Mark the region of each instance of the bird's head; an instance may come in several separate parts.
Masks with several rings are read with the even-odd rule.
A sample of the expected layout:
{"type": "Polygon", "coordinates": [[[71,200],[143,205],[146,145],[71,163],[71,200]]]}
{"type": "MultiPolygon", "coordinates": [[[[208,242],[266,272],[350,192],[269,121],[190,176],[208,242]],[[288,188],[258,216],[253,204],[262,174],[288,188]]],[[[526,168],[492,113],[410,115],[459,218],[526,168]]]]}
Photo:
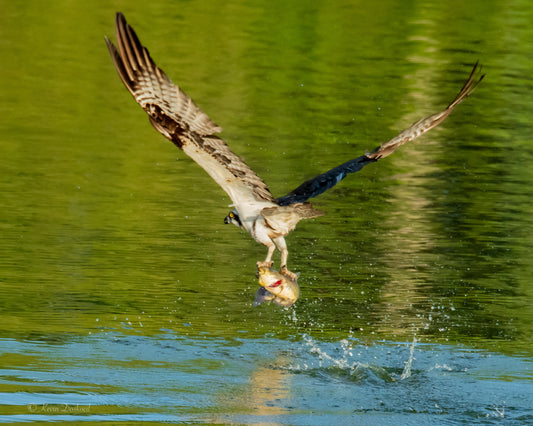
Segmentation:
{"type": "Polygon", "coordinates": [[[225,217],[224,222],[226,224],[233,224],[237,226],[242,228],[242,223],[239,217],[238,213],[234,208],[233,210],[229,212],[229,214],[225,217]]]}

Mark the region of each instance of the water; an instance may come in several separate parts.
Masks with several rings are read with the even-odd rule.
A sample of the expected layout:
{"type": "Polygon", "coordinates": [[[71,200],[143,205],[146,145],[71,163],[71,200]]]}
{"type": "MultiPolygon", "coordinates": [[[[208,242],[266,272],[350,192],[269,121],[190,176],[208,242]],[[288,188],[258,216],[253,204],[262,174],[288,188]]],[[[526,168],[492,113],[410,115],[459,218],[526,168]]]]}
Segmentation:
{"type": "Polygon", "coordinates": [[[198,423],[335,424],[386,424],[392,422],[410,424],[433,424],[450,419],[459,419],[470,424],[501,420],[524,422],[531,418],[531,398],[527,396],[529,382],[521,376],[527,362],[501,355],[437,345],[378,341],[365,345],[350,337],[333,343],[320,342],[305,334],[299,339],[280,340],[275,338],[245,339],[183,338],[170,331],[153,339],[142,336],[125,336],[114,333],[102,333],[97,337],[85,340],[72,339],[64,344],[5,341],[5,349],[29,357],[25,368],[12,368],[17,359],[6,359],[3,375],[4,386],[16,386],[17,392],[5,392],[1,395],[7,406],[1,421],[112,421],[120,422],[154,421],[198,423]]]}
{"type": "Polygon", "coordinates": [[[283,195],[303,181],[386,141],[414,121],[448,105],[479,58],[487,76],[476,92],[439,128],[341,183],[314,202],[327,216],[304,222],[288,237],[290,269],[300,273],[301,299],[289,310],[267,305],[251,307],[256,289],[255,264],[267,251],[234,227],[221,224],[231,202],[203,171],[152,130],[145,115],[121,85],[106,51],[103,34],[114,37],[114,8],[99,2],[87,6],[59,1],[45,8],[32,2],[1,4],[0,131],[0,417],[0,422],[142,422],[274,424],[524,424],[533,422],[531,374],[533,206],[531,200],[533,154],[532,135],[533,93],[531,57],[533,8],[525,1],[463,4],[323,2],[259,3],[237,2],[130,2],[120,7],[158,63],[224,130],[223,137],[270,186],[275,196],[283,195]]]}

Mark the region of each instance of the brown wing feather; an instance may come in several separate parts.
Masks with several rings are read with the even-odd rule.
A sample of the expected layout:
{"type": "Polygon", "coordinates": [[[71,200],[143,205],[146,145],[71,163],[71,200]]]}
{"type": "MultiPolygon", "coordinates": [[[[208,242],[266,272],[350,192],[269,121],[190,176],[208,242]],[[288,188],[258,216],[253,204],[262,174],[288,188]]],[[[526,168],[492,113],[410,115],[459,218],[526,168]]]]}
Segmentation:
{"type": "Polygon", "coordinates": [[[177,85],[173,84],[166,74],[156,65],[150,56],[148,51],[141,43],[131,26],[127,23],[123,14],[117,12],[116,19],[116,30],[118,49],[106,38],[107,44],[118,72],[126,87],[145,111],[150,115],[165,114],[185,130],[190,130],[202,135],[214,134],[223,130],[213,122],[207,115],[199,109],[195,103],[177,85]]]}
{"type": "Polygon", "coordinates": [[[483,79],[485,75],[481,75],[479,79],[475,80],[476,71],[478,68],[478,63],[477,61],[472,70],[468,79],[454,100],[449,104],[445,110],[420,120],[416,122],[397,136],[389,141],[384,143],[367,156],[370,160],[377,160],[385,157],[391,154],[400,146],[420,136],[438,125],[448,117],[456,106],[469,96],[483,79]]]}
{"type": "Polygon", "coordinates": [[[151,125],[186,153],[212,176],[230,196],[236,204],[239,200],[233,199],[236,192],[242,195],[246,191],[242,188],[235,188],[239,183],[248,188],[256,200],[272,201],[273,198],[267,186],[244,162],[241,158],[234,154],[223,140],[213,134],[222,130],[176,85],[170,79],[153,61],[148,51],[141,43],[133,29],[126,21],[124,16],[119,12],[116,16],[116,31],[118,50],[106,36],[106,43],[118,73],[124,84],[142,108],[148,113],[151,125]],[[228,189],[230,182],[233,187],[228,189]]]}

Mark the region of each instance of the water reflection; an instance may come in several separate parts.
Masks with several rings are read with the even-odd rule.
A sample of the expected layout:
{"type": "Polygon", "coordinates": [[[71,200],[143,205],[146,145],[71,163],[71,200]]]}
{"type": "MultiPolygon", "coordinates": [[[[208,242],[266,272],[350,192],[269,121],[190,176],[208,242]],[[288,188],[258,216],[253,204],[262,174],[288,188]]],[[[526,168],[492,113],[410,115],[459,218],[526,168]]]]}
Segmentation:
{"type": "MultiPolygon", "coordinates": [[[[252,372],[246,384],[229,392],[225,391],[217,396],[217,403],[226,408],[222,412],[239,413],[239,416],[248,416],[265,420],[264,422],[260,420],[257,424],[278,424],[275,420],[277,416],[290,413],[295,407],[291,405],[291,376],[286,370],[292,358],[285,353],[278,353],[273,357],[272,364],[260,366],[252,372]]],[[[216,423],[224,419],[229,420],[226,415],[213,418],[212,422],[216,423]]]]}

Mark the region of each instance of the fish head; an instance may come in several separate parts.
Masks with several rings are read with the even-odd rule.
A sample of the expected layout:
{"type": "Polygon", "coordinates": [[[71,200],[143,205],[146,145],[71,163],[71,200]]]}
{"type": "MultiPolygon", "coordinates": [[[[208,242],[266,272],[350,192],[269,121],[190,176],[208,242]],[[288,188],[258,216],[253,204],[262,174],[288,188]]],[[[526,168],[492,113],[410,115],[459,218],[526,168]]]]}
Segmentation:
{"type": "Polygon", "coordinates": [[[261,286],[268,288],[274,288],[278,287],[284,283],[288,279],[277,271],[276,271],[270,267],[260,266],[258,269],[259,282],[261,286]]]}

